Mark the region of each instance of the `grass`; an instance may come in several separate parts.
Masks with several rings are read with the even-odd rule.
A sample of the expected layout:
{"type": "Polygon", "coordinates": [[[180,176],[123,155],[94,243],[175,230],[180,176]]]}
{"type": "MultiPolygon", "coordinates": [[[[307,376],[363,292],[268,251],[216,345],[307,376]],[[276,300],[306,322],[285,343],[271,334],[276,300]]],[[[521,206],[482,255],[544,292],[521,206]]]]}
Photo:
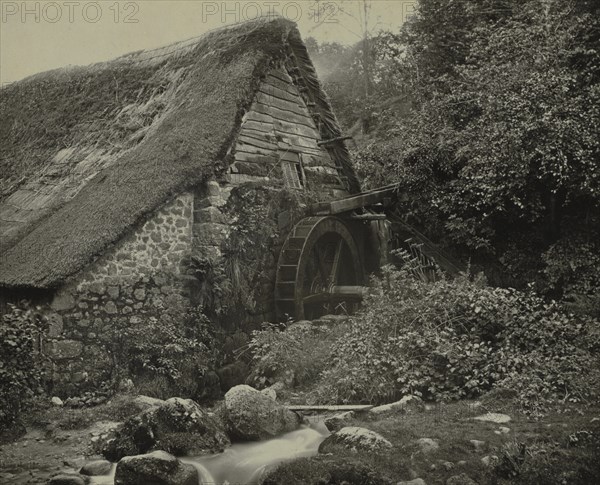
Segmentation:
{"type": "Polygon", "coordinates": [[[39,404],[31,409],[31,411],[24,419],[27,428],[43,428],[50,424],[57,429],[66,430],[75,430],[84,429],[99,421],[113,421],[120,422],[125,420],[129,417],[139,413],[141,408],[133,402],[133,396],[125,394],[115,396],[107,402],[98,406],[78,408],[58,407],[48,407],[47,404],[39,404]]]}
{"type": "MultiPolygon", "coordinates": [[[[342,450],[334,455],[323,455],[280,466],[269,478],[268,484],[299,483],[317,483],[329,473],[334,466],[350,466],[377,472],[394,483],[419,477],[429,484],[445,484],[450,477],[464,473],[481,485],[486,484],[581,484],[600,483],[600,421],[591,422],[592,418],[600,415],[600,406],[593,407],[571,406],[567,408],[558,406],[542,419],[535,420],[517,412],[507,413],[513,418],[507,425],[475,421],[471,418],[488,411],[482,406],[474,407],[462,402],[432,407],[428,410],[403,410],[376,416],[367,413],[352,419],[347,425],[364,427],[379,433],[394,444],[394,449],[387,454],[368,454],[342,450]],[[430,438],[438,441],[439,449],[427,453],[422,452],[417,442],[418,438],[430,438]],[[495,466],[487,466],[481,460],[484,456],[498,456],[495,466]],[[477,451],[470,440],[480,440],[486,443],[477,451]],[[499,428],[503,426],[511,430],[503,434],[499,428]]],[[[386,483],[374,478],[367,483],[386,483]]],[[[326,483],[339,483],[334,480],[326,483]]]]}

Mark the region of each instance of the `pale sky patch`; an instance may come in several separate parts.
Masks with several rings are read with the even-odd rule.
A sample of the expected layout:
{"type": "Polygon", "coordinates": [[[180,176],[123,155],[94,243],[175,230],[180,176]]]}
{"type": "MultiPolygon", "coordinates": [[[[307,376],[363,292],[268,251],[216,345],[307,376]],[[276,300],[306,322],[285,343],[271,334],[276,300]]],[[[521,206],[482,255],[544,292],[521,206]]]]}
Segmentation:
{"type": "MultiPolygon", "coordinates": [[[[360,16],[362,11],[362,1],[354,0],[320,1],[329,5],[325,13],[315,17],[316,8],[313,0],[204,1],[198,0],[112,0],[90,1],[83,0],[25,1],[0,0],[1,13],[0,24],[0,82],[4,84],[16,81],[32,74],[69,65],[84,65],[108,60],[133,51],[154,48],[197,36],[215,28],[263,15],[279,14],[297,22],[304,38],[312,36],[321,42],[325,41],[352,44],[361,38],[360,16]]],[[[371,30],[384,29],[397,31],[406,17],[414,11],[416,0],[371,0],[370,25],[371,30]]]]}

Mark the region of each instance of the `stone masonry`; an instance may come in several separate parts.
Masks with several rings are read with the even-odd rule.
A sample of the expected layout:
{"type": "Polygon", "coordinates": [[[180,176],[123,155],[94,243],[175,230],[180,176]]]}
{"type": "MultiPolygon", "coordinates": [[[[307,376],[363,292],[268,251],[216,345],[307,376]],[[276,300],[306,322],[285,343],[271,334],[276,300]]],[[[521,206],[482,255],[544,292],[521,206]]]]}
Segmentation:
{"type": "Polygon", "coordinates": [[[109,378],[113,370],[110,350],[115,329],[133,326],[148,318],[164,318],[164,314],[175,307],[188,305],[196,278],[185,274],[192,250],[192,232],[194,193],[184,193],[169,202],[153,216],[78,275],[72,278],[57,292],[50,306],[49,316],[50,326],[45,350],[55,364],[55,381],[66,395],[78,387],[92,387],[109,378]]]}

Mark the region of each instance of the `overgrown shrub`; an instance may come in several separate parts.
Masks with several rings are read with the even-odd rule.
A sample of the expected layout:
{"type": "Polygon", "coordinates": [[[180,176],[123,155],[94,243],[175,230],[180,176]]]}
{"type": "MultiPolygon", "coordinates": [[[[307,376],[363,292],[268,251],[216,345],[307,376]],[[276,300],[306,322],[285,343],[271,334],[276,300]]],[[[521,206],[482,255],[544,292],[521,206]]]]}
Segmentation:
{"type": "MultiPolygon", "coordinates": [[[[290,225],[304,216],[306,207],[317,200],[316,194],[310,191],[299,192],[285,188],[279,181],[269,184],[248,182],[235,187],[231,192],[226,204],[221,210],[229,228],[228,233],[221,243],[221,255],[210,252],[192,257],[190,267],[200,283],[199,300],[203,310],[206,314],[217,319],[222,326],[229,326],[230,331],[236,328],[231,322],[246,320],[248,313],[255,315],[267,312],[265,304],[272,297],[273,271],[282,241],[280,231],[286,224],[290,225]]],[[[284,231],[285,235],[289,228],[284,231]]]]}
{"type": "Polygon", "coordinates": [[[25,301],[18,305],[9,305],[9,310],[2,317],[0,324],[0,432],[9,427],[18,417],[30,398],[43,392],[43,385],[47,372],[47,362],[44,358],[41,349],[41,336],[46,328],[47,322],[43,315],[25,301]]]}
{"type": "Polygon", "coordinates": [[[385,267],[382,278],[376,280],[361,312],[352,318],[347,333],[334,344],[335,359],[332,368],[324,371],[319,391],[331,401],[373,402],[384,401],[409,393],[435,400],[446,400],[477,396],[493,388],[512,388],[518,391],[520,403],[526,410],[536,410],[547,401],[561,400],[579,402],[591,399],[600,387],[600,321],[563,313],[556,303],[547,303],[533,293],[490,287],[480,278],[470,279],[466,275],[450,281],[444,278],[428,283],[418,278],[409,270],[385,267]]]}
{"type": "Polygon", "coordinates": [[[186,397],[194,397],[203,374],[219,365],[220,354],[213,325],[202,312],[194,308],[187,309],[180,305],[174,305],[158,316],[142,320],[137,323],[112,327],[111,332],[111,349],[114,361],[115,374],[114,379],[117,384],[124,377],[133,376],[135,380],[156,391],[148,393],[160,398],[171,397],[171,393],[184,393],[186,397]]]}
{"type": "Polygon", "coordinates": [[[321,327],[316,327],[309,324],[300,323],[291,325],[283,331],[277,324],[266,324],[262,330],[253,332],[249,345],[252,355],[252,371],[251,375],[252,383],[258,387],[263,387],[273,384],[278,381],[291,381],[290,384],[301,386],[317,379],[332,358],[331,349],[334,342],[346,333],[348,323],[339,323],[335,326],[321,327]]]}
{"type": "Polygon", "coordinates": [[[552,291],[560,291],[561,297],[574,313],[587,314],[600,319],[600,254],[596,240],[592,234],[585,237],[578,235],[573,236],[574,230],[570,230],[570,237],[565,237],[554,244],[541,256],[546,266],[543,273],[546,289],[552,291]]]}
{"type": "Polygon", "coordinates": [[[276,264],[275,256],[279,252],[275,249],[280,242],[281,215],[286,213],[290,223],[304,216],[304,207],[316,200],[312,192],[301,193],[283,187],[277,183],[270,185],[247,183],[233,189],[224,210],[229,221],[230,231],[222,245],[223,259],[223,269],[227,283],[222,300],[228,308],[230,318],[235,319],[245,318],[247,312],[255,313],[263,300],[270,299],[272,278],[269,272],[276,264]]]}

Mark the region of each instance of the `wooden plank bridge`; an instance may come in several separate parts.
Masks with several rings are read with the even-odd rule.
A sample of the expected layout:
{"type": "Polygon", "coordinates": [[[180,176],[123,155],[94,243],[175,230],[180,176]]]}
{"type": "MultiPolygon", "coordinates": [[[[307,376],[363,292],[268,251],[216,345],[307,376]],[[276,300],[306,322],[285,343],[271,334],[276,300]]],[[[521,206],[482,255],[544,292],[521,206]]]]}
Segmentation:
{"type": "Polygon", "coordinates": [[[367,411],[373,408],[375,405],[289,405],[285,407],[290,411],[305,412],[310,412],[314,411],[325,412],[335,412],[358,411],[367,411]]]}

